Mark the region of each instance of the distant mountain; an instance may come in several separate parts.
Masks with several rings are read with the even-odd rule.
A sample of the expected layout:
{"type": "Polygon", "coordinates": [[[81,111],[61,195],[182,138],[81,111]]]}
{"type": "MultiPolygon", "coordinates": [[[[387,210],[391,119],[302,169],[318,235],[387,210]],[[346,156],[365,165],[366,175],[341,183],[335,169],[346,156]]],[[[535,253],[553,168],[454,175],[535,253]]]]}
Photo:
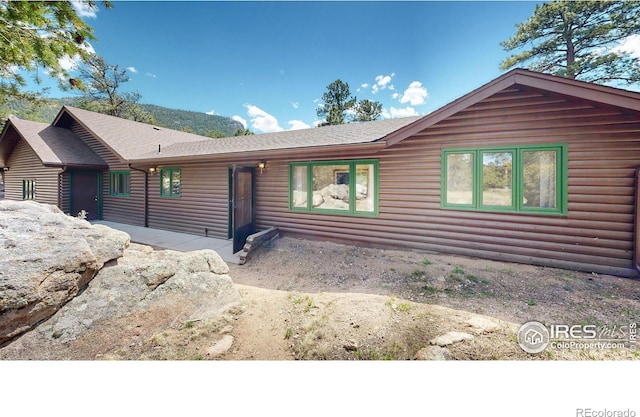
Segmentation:
{"type": "Polygon", "coordinates": [[[153,115],[156,121],[160,126],[171,129],[180,130],[187,130],[197,134],[207,136],[207,132],[216,131],[222,132],[227,136],[232,136],[240,129],[244,129],[244,126],[239,122],[227,117],[215,115],[210,115],[205,113],[175,109],[149,104],[139,104],[143,109],[153,115]]]}
{"type": "MultiPolygon", "coordinates": [[[[221,132],[223,136],[232,136],[240,129],[245,129],[242,124],[228,117],[214,115],[198,112],[175,109],[149,104],[140,104],[141,108],[153,115],[158,126],[176,130],[183,130],[207,137],[213,132],[221,132]]],[[[6,112],[22,119],[42,122],[51,123],[63,105],[78,106],[79,98],[70,97],[58,99],[46,99],[43,103],[35,105],[26,101],[14,100],[7,104],[6,112]]]]}

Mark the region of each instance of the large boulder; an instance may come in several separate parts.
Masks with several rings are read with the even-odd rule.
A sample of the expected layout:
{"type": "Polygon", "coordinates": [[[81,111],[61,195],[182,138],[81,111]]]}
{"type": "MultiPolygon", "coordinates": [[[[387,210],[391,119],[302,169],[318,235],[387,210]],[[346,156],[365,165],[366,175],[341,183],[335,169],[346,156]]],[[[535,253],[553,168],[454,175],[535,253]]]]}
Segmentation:
{"type": "Polygon", "coordinates": [[[47,321],[0,350],[0,359],[38,360],[49,359],[61,360],[72,359],[92,360],[145,341],[153,335],[164,332],[179,323],[189,322],[190,320],[205,321],[218,319],[227,311],[241,302],[241,296],[229,275],[229,267],[215,251],[205,250],[183,253],[169,250],[157,251],[148,246],[131,244],[122,257],[108,264],[99,272],[82,293],[69,302],[47,321]]]}
{"type": "Polygon", "coordinates": [[[109,266],[100,271],[89,287],[50,320],[38,328],[38,333],[59,343],[63,343],[77,338],[89,330],[92,325],[105,323],[111,320],[154,309],[156,304],[168,304],[179,305],[181,311],[187,312],[185,319],[207,320],[215,317],[240,302],[241,298],[229,275],[228,266],[214,250],[202,250],[184,253],[175,251],[154,251],[151,247],[133,244],[118,261],[116,265],[109,266]]]}
{"type": "Polygon", "coordinates": [[[84,289],[106,262],[121,257],[131,240],[128,234],[66,215],[55,206],[28,201],[16,201],[2,200],[0,204],[0,345],[32,328],[38,323],[52,315],[84,289]]]}

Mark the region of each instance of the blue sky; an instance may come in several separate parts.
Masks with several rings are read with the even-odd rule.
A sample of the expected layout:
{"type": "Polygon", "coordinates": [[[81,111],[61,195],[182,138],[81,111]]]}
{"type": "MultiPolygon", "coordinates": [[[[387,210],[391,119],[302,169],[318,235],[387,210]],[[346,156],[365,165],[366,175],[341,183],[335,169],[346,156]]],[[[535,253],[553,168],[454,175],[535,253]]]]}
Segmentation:
{"type": "MultiPolygon", "coordinates": [[[[129,69],[130,80],[122,89],[139,92],[144,103],[234,117],[256,133],[314,126],[318,121],[316,109],[327,85],[338,78],[349,85],[353,95],[383,103],[384,118],[427,114],[500,75],[499,64],[508,55],[499,44],[514,34],[517,23],[525,21],[533,12],[537,2],[431,1],[389,2],[318,2],[296,1],[283,2],[149,1],[113,1],[114,7],[85,17],[99,39],[91,45],[108,63],[129,69]]],[[[53,90],[51,96],[69,95],[53,90]]]]}

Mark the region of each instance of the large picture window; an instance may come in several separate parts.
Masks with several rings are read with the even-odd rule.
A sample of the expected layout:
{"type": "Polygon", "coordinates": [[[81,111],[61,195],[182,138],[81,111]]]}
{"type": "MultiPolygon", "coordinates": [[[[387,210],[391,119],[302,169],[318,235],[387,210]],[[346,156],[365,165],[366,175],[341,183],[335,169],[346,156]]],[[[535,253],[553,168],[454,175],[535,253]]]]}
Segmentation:
{"type": "Polygon", "coordinates": [[[130,196],[131,180],[131,175],[129,171],[115,171],[109,173],[109,194],[112,196],[130,196]]]}
{"type": "Polygon", "coordinates": [[[378,215],[378,160],[357,160],[355,161],[330,161],[299,163],[291,163],[290,168],[290,209],[316,212],[370,216],[378,215]]]}
{"type": "Polygon", "coordinates": [[[166,197],[181,197],[181,172],[180,168],[162,168],[160,172],[160,195],[166,197]]]}
{"type": "Polygon", "coordinates": [[[566,191],[567,147],[563,144],[545,145],[517,146],[501,148],[448,149],[442,150],[442,192],[441,207],[446,208],[495,211],[503,211],[560,214],[566,214],[567,198],[566,191]]]}

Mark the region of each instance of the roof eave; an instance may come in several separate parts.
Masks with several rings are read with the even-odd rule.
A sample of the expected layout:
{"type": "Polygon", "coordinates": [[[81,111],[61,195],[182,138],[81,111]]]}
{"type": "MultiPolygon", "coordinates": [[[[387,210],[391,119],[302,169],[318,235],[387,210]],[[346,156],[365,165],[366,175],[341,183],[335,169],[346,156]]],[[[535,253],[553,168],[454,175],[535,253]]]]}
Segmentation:
{"type": "Polygon", "coordinates": [[[588,100],[619,107],[635,111],[640,111],[640,94],[634,92],[613,87],[559,77],[547,74],[519,70],[514,75],[514,84],[524,85],[528,87],[551,91],[561,94],[569,95],[581,99],[588,100]]]}
{"type": "MultiPolygon", "coordinates": [[[[19,140],[13,145],[12,152],[15,147],[20,139],[23,140],[36,156],[42,165],[45,166],[48,164],[54,164],[61,163],[61,161],[45,161],[40,153],[37,152],[37,151],[29,141],[22,133],[15,124],[12,123],[13,128],[19,137],[19,140]]],[[[10,123],[8,121],[7,125],[10,123]]],[[[4,135],[4,129],[3,132],[4,135]]]]}
{"type": "MultiPolygon", "coordinates": [[[[5,136],[7,133],[11,125],[17,132],[16,128],[13,124],[10,117],[9,117],[6,122],[0,134],[0,150],[2,150],[3,144],[3,141],[6,141],[5,136]]],[[[6,160],[5,156],[10,155],[15,147],[17,140],[14,144],[9,143],[10,148],[7,150],[6,155],[0,155],[0,167],[6,168],[6,160]]]]}
{"type": "Polygon", "coordinates": [[[385,148],[384,142],[362,142],[364,143],[337,145],[331,145],[263,150],[257,150],[211,154],[173,156],[145,158],[134,158],[127,161],[127,163],[134,164],[160,164],[186,162],[224,161],[243,160],[254,158],[257,160],[279,158],[279,159],[305,156],[304,160],[310,159],[309,156],[313,151],[313,159],[322,155],[343,152],[355,151],[362,152],[376,152],[385,148]]]}
{"type": "Polygon", "coordinates": [[[512,71],[500,77],[457,99],[409,125],[408,125],[389,135],[385,138],[386,146],[390,147],[415,134],[447,118],[460,111],[465,109],[478,102],[489,97],[497,92],[514,84],[515,80],[515,75],[512,71]]]}
{"type": "Polygon", "coordinates": [[[415,134],[501,91],[514,85],[520,85],[572,96],[578,98],[638,111],[640,111],[640,94],[612,87],[595,84],[582,81],[571,80],[556,76],[520,69],[514,69],[490,82],[444,106],[421,119],[396,131],[385,138],[386,146],[390,147],[415,134]]]}
{"type": "Polygon", "coordinates": [[[91,129],[76,115],[65,105],[63,106],[54,120],[52,126],[56,127],[64,113],[67,114],[83,127],[85,129],[97,140],[107,149],[115,155],[122,163],[126,163],[127,159],[127,155],[123,155],[118,152],[91,129]]]}
{"type": "Polygon", "coordinates": [[[105,170],[109,168],[107,165],[103,165],[81,164],[72,163],[58,162],[47,162],[42,165],[49,168],[60,168],[86,170],[105,170]]]}

